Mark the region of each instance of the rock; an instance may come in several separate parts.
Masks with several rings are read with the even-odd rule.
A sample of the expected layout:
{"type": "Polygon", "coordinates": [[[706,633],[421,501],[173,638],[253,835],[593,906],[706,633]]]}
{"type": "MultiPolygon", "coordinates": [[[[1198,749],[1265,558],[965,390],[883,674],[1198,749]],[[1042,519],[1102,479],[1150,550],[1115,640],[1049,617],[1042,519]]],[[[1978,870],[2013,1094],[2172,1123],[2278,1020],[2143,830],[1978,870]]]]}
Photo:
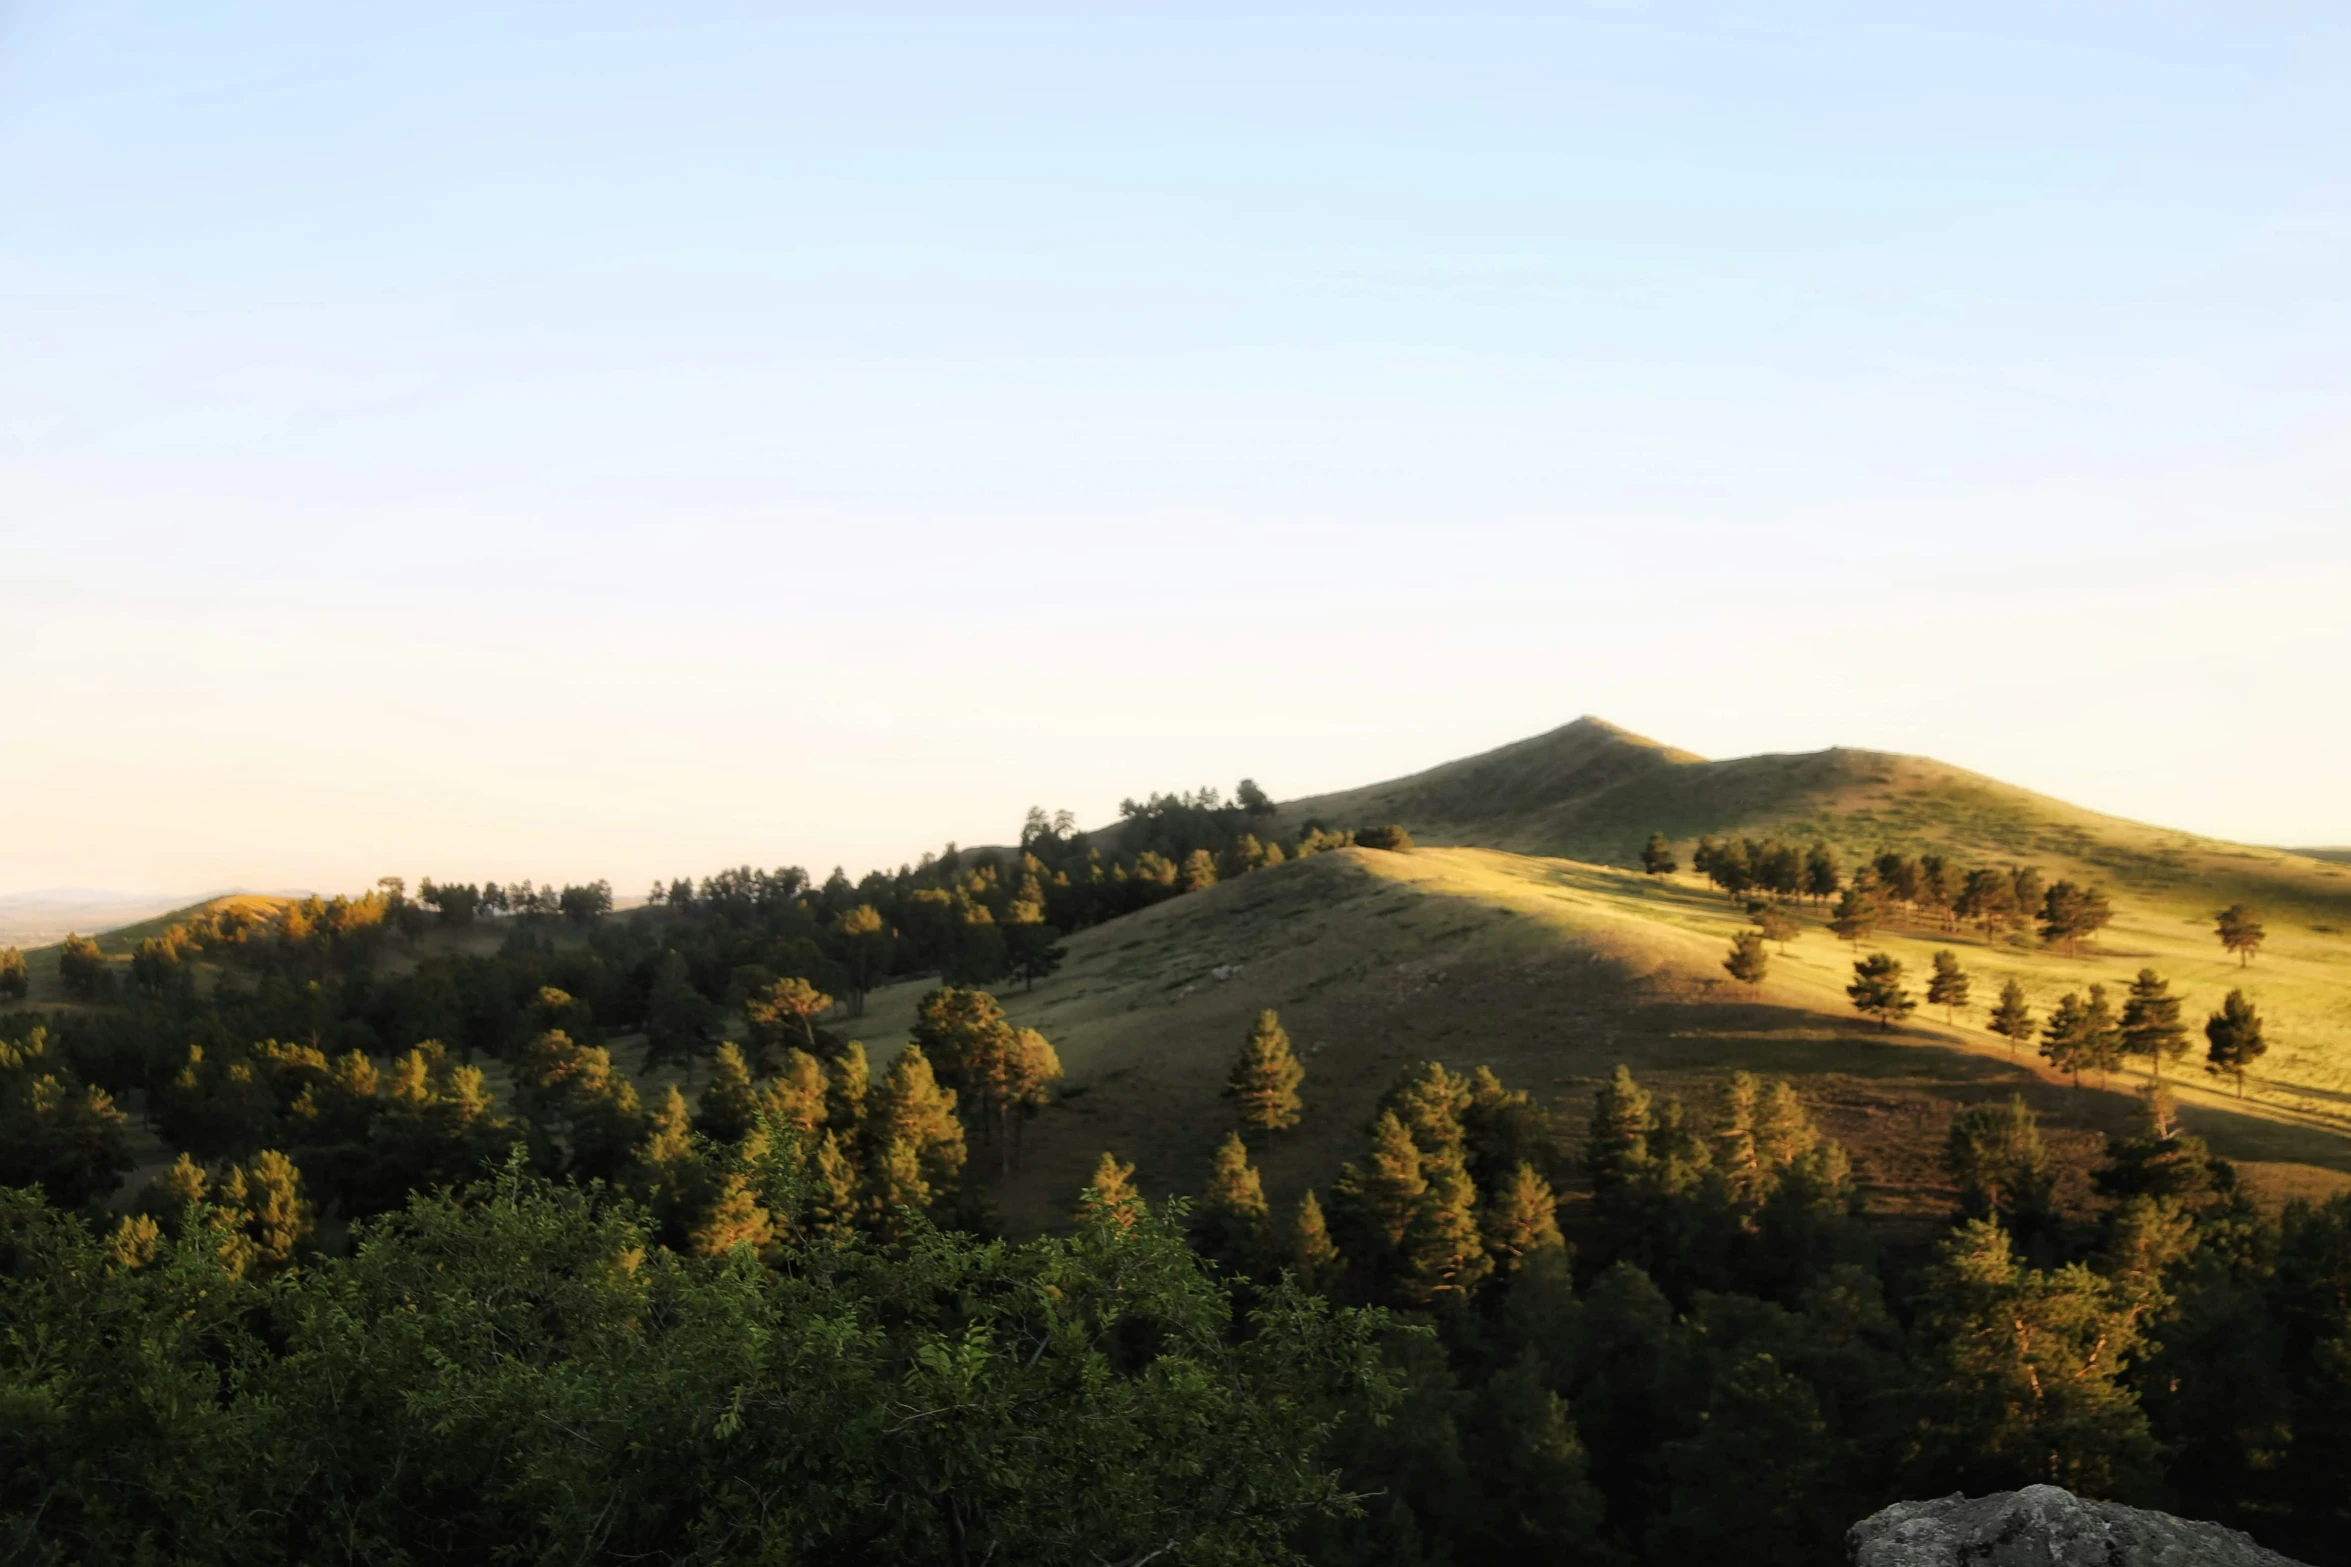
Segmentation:
{"type": "Polygon", "coordinates": [[[2113,1503],[2079,1498],[2058,1486],[2038,1485],[1968,1500],[1961,1493],[1930,1501],[1895,1503],[1853,1526],[1846,1536],[1851,1567],[2164,1567],[2302,1567],[2288,1558],[2261,1547],[2244,1534],[2210,1522],[2189,1521],[2113,1503]]]}

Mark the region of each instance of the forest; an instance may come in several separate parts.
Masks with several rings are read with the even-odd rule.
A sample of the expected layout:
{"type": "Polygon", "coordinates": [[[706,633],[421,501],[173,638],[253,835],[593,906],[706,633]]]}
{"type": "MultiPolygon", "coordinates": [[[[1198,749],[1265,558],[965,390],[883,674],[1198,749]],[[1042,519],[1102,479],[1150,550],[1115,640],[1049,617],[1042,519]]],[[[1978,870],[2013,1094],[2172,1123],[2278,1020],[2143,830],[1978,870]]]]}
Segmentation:
{"type": "MultiPolygon", "coordinates": [[[[2151,1088],[2073,1202],[2022,1098],[1961,1111],[1940,1154],[1958,1204],[1931,1236],[1894,1236],[1867,1221],[1848,1158],[1788,1080],[1738,1071],[1686,1101],[1618,1071],[1581,1106],[1540,1102],[1483,1067],[1423,1062],[1397,1078],[1328,1187],[1275,1212],[1254,1162],[1294,1130],[1317,1085],[1273,1011],[1231,1043],[1230,1130],[1200,1191],[1147,1202],[1114,1148],[1050,1235],[1001,1235],[982,1176],[1014,1167],[1062,1072],[1051,1038],[1007,1020],[998,995],[1052,974],[1065,934],[1304,855],[1412,847],[1401,828],[1308,825],[1283,842],[1259,790],[1132,801],[1103,835],[1033,811],[1014,849],[942,853],[863,882],[743,869],[669,883],[617,914],[610,888],[395,881],[262,917],[198,915],[112,959],[83,939],[59,953],[69,1005],[0,1012],[0,1535],[24,1562],[458,1562],[527,1560],[1366,1563],[1834,1561],[1845,1526],[1889,1500],[2044,1482],[2227,1522],[2312,1563],[2351,1562],[2351,1197],[2265,1208],[2151,1088]],[[910,1044],[878,1067],[852,1036],[865,993],[910,978],[929,985],[910,1044]],[[171,1159],[134,1185],[130,1105],[171,1159]],[[643,1076],[614,1054],[641,1035],[643,1076]]],[[[1824,850],[1705,841],[1696,868],[1755,915],[1759,955],[1775,898],[1830,902],[1856,945],[1882,920],[1978,924],[2057,946],[2096,932],[2103,895],[2014,866],[1962,869],[1891,854],[1846,872],[1824,850]]]]}

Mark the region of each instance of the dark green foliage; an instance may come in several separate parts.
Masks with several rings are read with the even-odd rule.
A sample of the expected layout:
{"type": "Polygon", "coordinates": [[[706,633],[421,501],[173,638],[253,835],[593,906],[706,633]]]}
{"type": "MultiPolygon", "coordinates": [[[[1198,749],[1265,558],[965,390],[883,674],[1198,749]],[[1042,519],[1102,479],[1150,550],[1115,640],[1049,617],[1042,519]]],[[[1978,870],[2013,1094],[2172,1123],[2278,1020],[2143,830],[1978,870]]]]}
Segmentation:
{"type": "Polygon", "coordinates": [[[1976,925],[1988,940],[2017,925],[2020,919],[2012,876],[1997,869],[1979,868],[1968,873],[1953,904],[1953,914],[1960,920],[1976,925]]]}
{"type": "Polygon", "coordinates": [[[1663,832],[1653,832],[1644,845],[1639,857],[1641,867],[1645,873],[1653,876],[1674,874],[1680,867],[1663,832]]]}
{"type": "Polygon", "coordinates": [[[2005,1104],[1973,1106],[1955,1114],[1946,1142],[1945,1166],[1957,1190],[1960,1219],[1994,1219],[2016,1236],[2041,1234],[2051,1221],[2052,1177],[2039,1135],[2037,1118],[2021,1095],[2013,1095],[2005,1104]]]}
{"type": "Polygon", "coordinates": [[[1889,954],[1875,953],[1854,963],[1854,979],[1847,985],[1847,992],[1856,1010],[1879,1021],[1882,1028],[1889,1029],[1916,1009],[1917,1001],[1903,986],[1903,965],[1889,954]]]}
{"type": "Polygon", "coordinates": [[[2233,1079],[2241,1099],[2245,1073],[2269,1049],[2263,1023],[2256,1008],[2241,990],[2230,990],[2221,1010],[2210,1015],[2205,1030],[2208,1043],[2206,1071],[2233,1079]]]}
{"type": "Polygon", "coordinates": [[[1413,845],[1410,835],[1403,826],[1396,824],[1359,828],[1355,835],[1356,845],[1366,848],[1395,852],[1409,851],[1413,845]]]}
{"type": "Polygon", "coordinates": [[[103,1090],[85,1083],[51,1050],[45,1029],[34,1027],[19,1043],[0,1039],[0,1186],[38,1186],[58,1206],[72,1208],[90,1204],[112,1192],[132,1165],[123,1116],[103,1090]]]}
{"type": "Polygon", "coordinates": [[[1303,1108],[1298,1091],[1306,1075],[1275,1012],[1269,1008],[1258,1015],[1228,1077],[1224,1095],[1235,1100],[1239,1122],[1246,1130],[1284,1131],[1298,1125],[1303,1108]]]}
{"type": "Polygon", "coordinates": [[[1845,888],[1838,898],[1829,921],[1830,930],[1841,939],[1856,944],[1874,932],[1882,917],[1882,904],[1874,885],[1866,886],[1857,882],[1845,888]]]}
{"type": "Polygon", "coordinates": [[[2266,929],[2247,905],[2237,902],[2215,915],[2215,930],[2217,938],[2226,951],[2239,957],[2241,968],[2250,962],[2266,939],[2266,929]]]}
{"type": "Polygon", "coordinates": [[[2090,936],[2111,921],[2111,909],[2105,896],[2098,889],[2062,880],[2049,887],[2043,896],[2040,908],[2040,933],[2045,943],[2062,944],[2069,955],[2077,951],[2080,940],[2090,936]]]}
{"type": "Polygon", "coordinates": [[[2127,992],[2121,1020],[2121,1048],[2125,1054],[2145,1056],[2159,1078],[2165,1060],[2177,1061],[2185,1052],[2189,1040],[2181,1018],[2181,1000],[2169,993],[2168,982],[2151,969],[2141,968],[2127,992]]]}
{"type": "Polygon", "coordinates": [[[1757,990],[1769,971],[1769,955],[1765,947],[1765,933],[1760,930],[1745,930],[1734,934],[1729,954],[1722,965],[1735,980],[1757,990]]]}
{"type": "Polygon", "coordinates": [[[22,1001],[29,995],[29,974],[23,954],[18,948],[12,947],[0,948],[0,1001],[22,1001]]]}
{"type": "Polygon", "coordinates": [[[1987,1029],[2007,1039],[2013,1057],[2023,1041],[2032,1037],[2035,1030],[2035,1020],[2018,981],[2011,979],[2004,983],[1999,1001],[1987,1021],[1987,1029]]]}
{"type": "Polygon", "coordinates": [[[1961,966],[1956,954],[1948,949],[1940,949],[1933,954],[1932,968],[1926,993],[1927,1004],[1943,1007],[1946,1011],[1946,1021],[1954,1021],[1956,1010],[1968,1004],[1971,988],[1971,978],[1961,966]]]}
{"type": "Polygon", "coordinates": [[[2078,1088],[2082,1071],[2095,1069],[2103,1074],[2120,1063],[2123,1044],[2121,1028],[2108,1003],[2103,986],[2092,985],[2086,998],[2070,992],[2063,996],[2044,1026],[2041,1053],[2056,1069],[2070,1074],[2078,1088]]]}
{"type": "Polygon", "coordinates": [[[1805,854],[1802,889],[1803,895],[1819,903],[1833,897],[1841,890],[1842,878],[1836,860],[1826,845],[1815,843],[1805,854]]]}
{"type": "Polygon", "coordinates": [[[66,994],[75,1000],[93,1002],[105,999],[111,988],[111,977],[105,960],[95,940],[75,934],[68,934],[59,948],[58,969],[59,981],[66,994]]]}

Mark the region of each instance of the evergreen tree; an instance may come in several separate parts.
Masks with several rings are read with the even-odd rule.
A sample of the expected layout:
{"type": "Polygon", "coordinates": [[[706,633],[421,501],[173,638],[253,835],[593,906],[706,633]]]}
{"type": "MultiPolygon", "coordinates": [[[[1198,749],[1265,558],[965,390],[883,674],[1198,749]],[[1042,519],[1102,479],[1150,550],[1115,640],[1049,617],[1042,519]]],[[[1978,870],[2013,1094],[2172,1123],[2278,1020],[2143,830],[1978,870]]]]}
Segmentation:
{"type": "Polygon", "coordinates": [[[1228,1078],[1224,1096],[1237,1100],[1240,1126],[1251,1130],[1280,1131],[1296,1127],[1302,1115],[1302,1104],[1298,1091],[1305,1073],[1275,1012],[1269,1009],[1259,1013],[1228,1078]]]}
{"type": "Polygon", "coordinates": [[[1010,1143],[1000,1167],[1003,1174],[1017,1167],[1021,1143],[1025,1140],[1025,1125],[1052,1102],[1052,1085],[1063,1077],[1063,1067],[1053,1046],[1039,1030],[1026,1027],[1015,1030],[1009,1057],[1004,1097],[1009,1113],[1016,1115],[1010,1139],[1000,1138],[1000,1143],[1010,1143]]]}
{"type": "Polygon", "coordinates": [[[779,979],[756,990],[745,999],[744,1012],[752,1060],[760,1072],[769,1072],[784,1050],[797,1047],[814,1056],[820,1054],[813,1021],[834,1003],[802,977],[779,979]]]}
{"type": "Polygon", "coordinates": [[[1382,1098],[1381,1109],[1393,1112],[1406,1128],[1425,1166],[1431,1163],[1463,1164],[1466,1153],[1465,1117],[1473,1102],[1472,1084],[1438,1062],[1425,1061],[1403,1073],[1382,1098]]]}
{"type": "Polygon", "coordinates": [[[1216,884],[1218,876],[1214,855],[1206,848],[1192,850],[1184,859],[1182,874],[1182,890],[1186,892],[1202,891],[1216,884]]]}
{"type": "Polygon", "coordinates": [[[2019,982],[2012,978],[2004,983],[1999,1002],[1986,1023],[1990,1031],[2007,1039],[2013,1058],[2021,1043],[2032,1036],[2035,1028],[2035,1021],[2019,982]]]}
{"type": "Polygon", "coordinates": [[[1550,1186],[1530,1165],[1521,1161],[1486,1204],[1483,1220],[1485,1245],[1490,1256],[1504,1273],[1516,1273],[1531,1252],[1564,1244],[1557,1220],[1557,1200],[1550,1186]]]}
{"type": "Polygon", "coordinates": [[[1903,965],[1891,955],[1880,952],[1854,963],[1855,978],[1846,988],[1854,1007],[1866,1016],[1876,1017],[1887,1031],[1915,1010],[1917,1001],[1902,985],[1903,965]]]}
{"type": "Polygon", "coordinates": [[[0,1001],[22,1001],[29,995],[29,976],[23,953],[15,947],[0,948],[0,1001]]]}
{"type": "MultiPolygon", "coordinates": [[[[785,1050],[780,1071],[759,1089],[758,1111],[805,1138],[833,1119],[827,1068],[812,1055],[795,1047],[785,1050]]],[[[862,1068],[862,1050],[857,1061],[862,1068]]]]}
{"type": "Polygon", "coordinates": [[[1405,1299],[1417,1304],[1466,1300],[1494,1270],[1480,1232],[1475,1189],[1465,1167],[1458,1161],[1443,1161],[1429,1169],[1419,1207],[1404,1237],[1399,1288],[1405,1299]]]}
{"type": "Polygon", "coordinates": [[[910,1141],[902,1137],[885,1140],[875,1150],[863,1182],[876,1228],[886,1237],[900,1237],[912,1227],[906,1211],[921,1214],[930,1208],[936,1195],[925,1177],[920,1150],[910,1141]]]}
{"type": "Polygon", "coordinates": [[[863,1183],[850,1151],[836,1131],[827,1127],[816,1141],[814,1158],[809,1163],[814,1188],[811,1197],[811,1217],[818,1233],[842,1237],[852,1232],[866,1207],[863,1183]]]}
{"type": "Polygon", "coordinates": [[[17,1043],[0,1038],[0,1187],[38,1185],[58,1207],[79,1207],[107,1196],[134,1165],[126,1131],[126,1118],[102,1089],[85,1084],[50,1050],[46,1028],[35,1026],[17,1043]]]}
{"type": "Polygon", "coordinates": [[[2014,883],[2010,876],[1996,869],[1980,868],[1968,873],[1953,906],[1955,917],[1979,926],[1987,942],[2015,925],[2018,917],[2014,883]]]}
{"type": "Polygon", "coordinates": [[[1349,1219],[1382,1254],[1400,1247],[1427,1190],[1421,1155],[1405,1125],[1392,1110],[1382,1110],[1375,1121],[1365,1161],[1345,1164],[1334,1187],[1334,1195],[1349,1219]]]}
{"type": "Polygon", "coordinates": [[[2061,880],[2048,888],[2042,899],[2040,929],[2043,940],[2052,944],[2062,943],[2069,956],[2076,952],[2080,940],[2094,934],[2111,921],[2111,910],[2104,895],[2095,888],[2061,880]]]}
{"type": "Polygon", "coordinates": [[[2248,965],[2266,939],[2265,928],[2248,906],[2242,903],[2234,903],[2215,915],[2216,936],[2226,951],[2239,957],[2241,967],[2248,965]]]}
{"type": "Polygon", "coordinates": [[[106,962],[96,941],[70,932],[60,946],[57,969],[61,986],[70,999],[92,1003],[105,999],[110,987],[110,977],[106,962]]]}
{"type": "Polygon", "coordinates": [[[1344,1274],[1344,1261],[1329,1232],[1324,1212],[1311,1187],[1299,1202],[1286,1238],[1285,1259],[1299,1287],[1311,1293],[1329,1294],[1336,1288],[1344,1274]]]}
{"type": "Polygon", "coordinates": [[[1144,1214],[1144,1204],[1133,1183],[1134,1165],[1119,1160],[1106,1150],[1100,1158],[1086,1188],[1081,1194],[1073,1216],[1080,1224],[1106,1224],[1131,1230],[1144,1214]]]}
{"type": "Polygon", "coordinates": [[[1606,1500],[1588,1478],[1588,1458],[1565,1400],[1552,1389],[1541,1357],[1531,1348],[1487,1379],[1467,1401],[1460,1418],[1470,1495],[1461,1530],[1462,1560],[1472,1562],[1540,1562],[1555,1567],[1601,1567],[1616,1560],[1601,1532],[1606,1500]]]}
{"type": "Polygon", "coordinates": [[[2078,1089],[2081,1071],[2093,1064],[2093,1046],[2089,1038],[2091,1023],[2088,1009],[2078,994],[2067,991],[2044,1025],[2040,1053],[2056,1070],[2070,1074],[2078,1089]]]}
{"type": "Polygon", "coordinates": [[[1803,877],[1803,893],[1817,902],[1825,902],[1838,894],[1842,884],[1842,877],[1834,857],[1825,844],[1815,843],[1806,853],[1803,877]]]}
{"type": "Polygon", "coordinates": [[[839,1057],[824,1067],[824,1120],[846,1140],[855,1141],[862,1138],[865,1129],[870,1095],[870,1068],[862,1042],[852,1040],[839,1057]]]}
{"type": "Polygon", "coordinates": [[[1775,902],[1753,902],[1748,905],[1748,912],[1762,938],[1778,946],[1784,956],[1788,943],[1801,935],[1801,925],[1775,902]]]}
{"type": "Polygon", "coordinates": [[[2098,1070],[2103,1087],[2106,1075],[2121,1064],[2123,1044],[2121,1029],[2103,985],[2094,984],[2089,987],[2084,1010],[2082,1041],[2086,1064],[2098,1070]]]}
{"type": "Polygon", "coordinates": [[[716,1009],[695,987],[686,958],[674,949],[665,952],[657,965],[646,1007],[646,1036],[645,1059],[648,1070],[665,1061],[688,1068],[708,1047],[717,1019],[716,1009]]]}
{"type": "Polygon", "coordinates": [[[1971,987],[1970,976],[1963,970],[1955,953],[1946,948],[1933,953],[1932,969],[1926,993],[1927,1003],[1945,1007],[1947,1022],[1955,1022],[1955,1010],[1968,1004],[1971,987]]]}
{"type": "Polygon", "coordinates": [[[967,1157],[964,1131],[956,1116],[956,1091],[940,1086],[921,1047],[910,1043],[896,1056],[872,1096],[866,1137],[883,1153],[875,1184],[883,1190],[886,1212],[902,1203],[922,1207],[904,1195],[920,1184],[929,1202],[946,1202],[955,1195],[967,1157]],[[913,1157],[920,1175],[919,1183],[909,1182],[894,1162],[913,1157]]]}
{"type": "Polygon", "coordinates": [[[2159,1079],[2165,1059],[2178,1060],[2187,1049],[2188,1035],[2181,1021],[2181,1000],[2169,993],[2168,982],[2149,968],[2141,968],[2128,990],[2121,1019],[2121,1045],[2126,1054],[2147,1056],[2153,1073],[2159,1079]]]}
{"type": "Polygon", "coordinates": [[[1618,1064],[1611,1079],[1595,1096],[1586,1155],[1595,1191],[1604,1194],[1640,1178],[1651,1162],[1649,1139],[1654,1126],[1651,1096],[1636,1083],[1626,1066],[1618,1064]]]}
{"type": "Polygon", "coordinates": [[[1722,966],[1733,978],[1749,986],[1752,991],[1758,991],[1768,971],[1769,956],[1765,948],[1765,934],[1759,930],[1742,930],[1734,934],[1729,955],[1722,966]]]}
{"type": "Polygon", "coordinates": [[[1667,1563],[1710,1564],[1736,1561],[1744,1567],[1807,1567],[1836,1557],[1850,1514],[1840,1509],[1835,1487],[1838,1446],[1812,1384],[1783,1366],[1772,1353],[1748,1353],[1717,1375],[1694,1433],[1663,1443],[1658,1455],[1668,1478],[1667,1506],[1646,1533],[1646,1560],[1667,1563]]]}
{"type": "Polygon", "coordinates": [[[1840,938],[1856,945],[1875,931],[1881,917],[1881,906],[1874,890],[1857,883],[1846,887],[1838,897],[1829,921],[1829,929],[1840,938]]]}
{"type": "Polygon", "coordinates": [[[712,1143],[730,1145],[740,1142],[756,1124],[760,1108],[759,1098],[739,1047],[730,1040],[718,1045],[710,1081],[699,1096],[695,1126],[712,1143]]]}
{"type": "Polygon", "coordinates": [[[1944,1164],[1957,1190],[1961,1219],[1995,1219],[2016,1235],[2036,1235],[2050,1222],[2053,1181],[2038,1133],[2037,1118],[2020,1093],[2003,1104],[1972,1106],[1955,1114],[1945,1143],[1944,1164]]]}
{"type": "Polygon", "coordinates": [[[1263,1265],[1269,1242],[1269,1212],[1258,1171],[1248,1163],[1247,1149],[1235,1131],[1217,1148],[1195,1217],[1196,1246],[1205,1254],[1235,1272],[1253,1273],[1263,1265]]]}
{"type": "Polygon", "coordinates": [[[2205,1030],[2208,1042],[2207,1071],[2234,1079],[2239,1099],[2243,1098],[2245,1071],[2268,1050],[2262,1019],[2242,990],[2231,990],[2225,999],[2222,1010],[2209,1015],[2205,1030]]]}
{"type": "Polygon", "coordinates": [[[1645,873],[1652,876],[1673,875],[1680,867],[1663,832],[1653,832],[1640,853],[1640,864],[1645,873]]]}

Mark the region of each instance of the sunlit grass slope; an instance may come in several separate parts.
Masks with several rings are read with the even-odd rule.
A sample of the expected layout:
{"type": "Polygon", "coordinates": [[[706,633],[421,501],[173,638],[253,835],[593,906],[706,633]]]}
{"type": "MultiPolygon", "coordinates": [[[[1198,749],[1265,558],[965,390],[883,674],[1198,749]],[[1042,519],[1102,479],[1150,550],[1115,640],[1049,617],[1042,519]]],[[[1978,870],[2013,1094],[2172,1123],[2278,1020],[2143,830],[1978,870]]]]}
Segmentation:
{"type": "MultiPolygon", "coordinates": [[[[1485,1062],[1579,1121],[1592,1087],[1620,1061],[1667,1088],[1705,1094],[1733,1067],[1796,1075],[1825,1121],[1856,1150],[1879,1212],[1924,1215],[1941,1210],[1936,1153],[1953,1107],[2022,1088],[2057,1118],[2059,1140],[2120,1122],[2133,1081],[2074,1093],[1976,1027],[1925,1019],[1886,1034],[1854,1017],[1843,993],[1852,955],[1813,921],[1752,995],[1718,966],[1743,913],[1688,877],[1662,883],[1619,868],[1477,848],[1430,848],[1402,855],[1350,849],[1257,873],[1074,936],[1066,968],[1007,1008],[1057,1041],[1068,1073],[1064,1097],[1031,1127],[1026,1167],[998,1195],[1016,1228],[1053,1223],[1104,1148],[1136,1160],[1150,1190],[1196,1190],[1210,1150],[1231,1122],[1218,1088],[1251,1018],[1261,1007],[1279,1008],[1308,1067],[1306,1124],[1256,1149],[1277,1199],[1327,1181],[1354,1149],[1379,1092],[1405,1064],[1432,1057],[1465,1069],[1485,1062]]],[[[2351,1169],[2351,1104],[2330,1096],[2351,1052],[2351,1027],[2337,1009],[2342,977],[2321,954],[2300,951],[2249,974],[2285,1041],[2243,1109],[2198,1081],[2183,1086],[2192,1121],[2235,1157],[2278,1166],[2277,1179],[2325,1184],[2324,1167],[2351,1169]]],[[[1874,943],[1920,971],[1936,945],[1959,949],[1986,997],[2014,973],[2042,1008],[2065,986],[2120,978],[2154,960],[2201,1006],[2236,972],[2197,946],[2201,934],[2125,903],[2106,951],[2077,958],[1901,932],[1874,943]]],[[[865,1018],[846,1025],[885,1058],[903,1041],[925,981],[875,993],[865,1018]]]]}

